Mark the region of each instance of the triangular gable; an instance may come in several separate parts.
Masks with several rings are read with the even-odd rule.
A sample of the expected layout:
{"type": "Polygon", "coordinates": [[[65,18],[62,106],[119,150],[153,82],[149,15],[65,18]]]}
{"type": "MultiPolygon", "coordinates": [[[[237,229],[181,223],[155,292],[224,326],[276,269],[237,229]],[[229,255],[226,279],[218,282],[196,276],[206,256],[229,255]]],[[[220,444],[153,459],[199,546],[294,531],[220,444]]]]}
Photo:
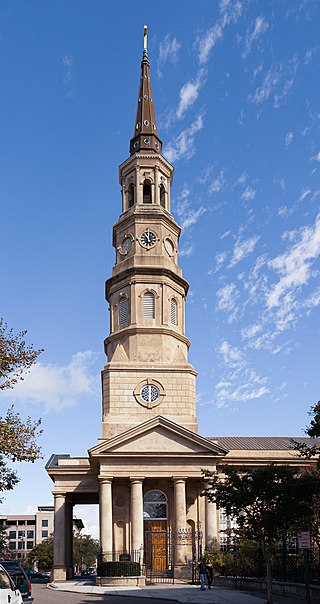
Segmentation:
{"type": "Polygon", "coordinates": [[[228,451],[216,443],[211,442],[207,439],[159,415],[158,415],[108,440],[104,440],[94,447],[89,450],[89,455],[95,457],[114,454],[143,453],[148,453],[153,454],[157,453],[196,454],[206,454],[210,453],[220,457],[225,455],[228,451]]]}

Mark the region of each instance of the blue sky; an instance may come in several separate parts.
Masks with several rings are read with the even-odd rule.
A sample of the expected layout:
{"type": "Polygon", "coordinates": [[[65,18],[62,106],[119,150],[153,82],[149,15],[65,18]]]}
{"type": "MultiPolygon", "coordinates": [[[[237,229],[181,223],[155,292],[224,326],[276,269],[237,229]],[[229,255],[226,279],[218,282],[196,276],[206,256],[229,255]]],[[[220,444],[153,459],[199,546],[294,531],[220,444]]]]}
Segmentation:
{"type": "Polygon", "coordinates": [[[23,481],[6,499],[2,512],[23,512],[51,500],[52,484],[42,468],[52,451],[83,456],[101,434],[100,371],[104,364],[103,340],[108,333],[108,312],[103,285],[113,266],[112,227],[121,211],[118,165],[127,158],[134,126],[144,23],[148,24],[151,71],[158,126],[166,156],[175,166],[171,209],[182,230],[179,261],[190,286],[186,309],[186,331],[191,340],[190,359],[198,371],[198,422],[202,435],[298,435],[308,422],[308,407],[319,399],[319,258],[320,254],[319,27],[320,6],[318,0],[252,0],[191,1],[133,2],[12,0],[0,2],[0,111],[1,293],[1,314],[16,331],[27,328],[29,341],[45,350],[38,364],[24,382],[11,391],[1,393],[3,410],[12,402],[22,414],[43,418],[43,461],[17,467],[23,481]]]}

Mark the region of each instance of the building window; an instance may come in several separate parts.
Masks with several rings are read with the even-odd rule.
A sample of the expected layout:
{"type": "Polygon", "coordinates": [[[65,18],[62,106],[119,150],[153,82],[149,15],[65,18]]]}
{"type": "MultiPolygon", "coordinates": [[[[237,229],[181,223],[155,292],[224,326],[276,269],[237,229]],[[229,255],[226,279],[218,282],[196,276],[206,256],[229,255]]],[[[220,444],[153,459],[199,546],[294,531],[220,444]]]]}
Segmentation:
{"type": "Polygon", "coordinates": [[[16,542],[12,542],[14,541],[10,542],[9,543],[9,550],[15,550],[16,548],[16,542]]]}
{"type": "Polygon", "coordinates": [[[157,489],[153,489],[145,494],[144,499],[144,520],[161,519],[167,519],[167,498],[165,494],[161,491],[157,489]]]}
{"type": "Polygon", "coordinates": [[[151,204],[152,202],[151,185],[151,181],[148,179],[147,178],[144,182],[143,189],[143,203],[146,204],[151,204]]]}
{"type": "Polygon", "coordinates": [[[171,306],[170,311],[171,315],[171,323],[175,325],[177,325],[177,303],[175,299],[171,299],[171,306]]]}
{"type": "Polygon", "coordinates": [[[163,184],[161,184],[160,187],[160,204],[164,209],[165,207],[165,189],[163,184]]]}
{"type": "Polygon", "coordinates": [[[132,183],[131,183],[128,188],[128,208],[129,208],[133,207],[134,203],[134,187],[132,183]]]}
{"type": "Polygon", "coordinates": [[[23,530],[19,531],[18,532],[18,538],[24,538],[25,536],[25,531],[21,531],[23,530]]]}
{"type": "Polygon", "coordinates": [[[9,539],[16,539],[16,531],[9,531],[9,539]]]}
{"type": "Polygon", "coordinates": [[[25,549],[25,542],[23,541],[18,541],[18,549],[21,550],[25,549]]]}
{"type": "Polygon", "coordinates": [[[25,521],[23,520],[18,520],[18,525],[25,525],[25,521]]]}
{"type": "Polygon", "coordinates": [[[48,521],[47,519],[43,519],[42,522],[42,527],[48,527],[48,521]]]}
{"type": "Polygon", "coordinates": [[[34,537],[34,531],[32,530],[28,530],[27,533],[27,538],[29,539],[33,539],[34,537]]]}
{"type": "Polygon", "coordinates": [[[33,541],[27,541],[27,549],[29,550],[33,549],[33,541]]]}
{"type": "Polygon", "coordinates": [[[48,531],[46,530],[42,530],[42,538],[47,538],[48,536],[48,531]]]}
{"type": "Polygon", "coordinates": [[[154,319],[155,317],[155,298],[153,293],[151,292],[147,292],[144,294],[143,301],[143,317],[145,318],[154,319]]]}
{"type": "Polygon", "coordinates": [[[126,323],[127,321],[127,306],[128,308],[127,300],[125,297],[121,297],[119,301],[119,323],[122,324],[126,323]]]}
{"type": "Polygon", "coordinates": [[[30,525],[35,526],[35,520],[27,520],[27,525],[30,526],[30,525]]]}

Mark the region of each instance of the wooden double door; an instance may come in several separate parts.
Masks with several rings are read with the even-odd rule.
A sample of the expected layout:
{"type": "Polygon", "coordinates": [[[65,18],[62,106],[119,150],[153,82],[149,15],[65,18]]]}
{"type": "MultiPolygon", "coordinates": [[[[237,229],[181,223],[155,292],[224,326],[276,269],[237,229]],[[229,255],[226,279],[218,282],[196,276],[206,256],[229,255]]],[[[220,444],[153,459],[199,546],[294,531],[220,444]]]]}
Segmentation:
{"type": "Polygon", "coordinates": [[[144,523],[145,560],[145,564],[147,573],[147,577],[161,577],[161,576],[165,577],[169,576],[173,567],[172,560],[172,547],[170,541],[170,537],[167,525],[167,520],[157,520],[145,520],[144,523]]]}

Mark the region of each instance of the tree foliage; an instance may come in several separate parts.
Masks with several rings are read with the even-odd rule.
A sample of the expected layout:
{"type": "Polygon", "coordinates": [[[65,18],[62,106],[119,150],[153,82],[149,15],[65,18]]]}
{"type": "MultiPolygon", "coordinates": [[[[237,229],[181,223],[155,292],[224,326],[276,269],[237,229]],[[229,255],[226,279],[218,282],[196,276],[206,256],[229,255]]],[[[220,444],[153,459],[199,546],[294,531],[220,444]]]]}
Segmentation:
{"type": "Polygon", "coordinates": [[[27,561],[28,565],[32,566],[36,563],[40,571],[50,570],[53,565],[53,559],[54,543],[53,536],[51,535],[46,539],[45,539],[40,543],[33,548],[28,554],[27,561]]]}
{"type": "Polygon", "coordinates": [[[35,350],[32,345],[28,345],[24,338],[28,331],[22,331],[14,335],[13,330],[8,328],[8,325],[0,317],[0,389],[13,388],[19,379],[23,379],[23,375],[35,362],[42,350],[35,350]]]}
{"type": "Polygon", "coordinates": [[[228,466],[223,468],[224,476],[220,476],[207,470],[203,471],[205,477],[210,480],[204,495],[217,504],[217,508],[223,508],[227,514],[235,520],[245,538],[257,540],[262,549],[266,563],[268,583],[268,602],[272,602],[272,583],[271,568],[272,546],[279,541],[280,536],[285,532],[293,529],[300,530],[308,526],[313,513],[313,503],[315,496],[319,501],[320,493],[320,478],[318,472],[310,472],[300,473],[298,468],[271,465],[259,469],[235,468],[228,466]]]}
{"type": "MultiPolygon", "coordinates": [[[[39,428],[42,420],[33,420],[29,417],[24,421],[12,405],[4,415],[0,415],[0,492],[11,490],[19,481],[17,473],[8,467],[6,460],[14,461],[27,461],[32,462],[41,457],[41,450],[37,443],[37,438],[43,433],[39,428]]],[[[27,345],[24,338],[27,332],[23,331],[16,335],[0,317],[0,390],[12,388],[24,375],[36,361],[42,350],[34,350],[33,345],[27,345]]]]}
{"type": "MultiPolygon", "coordinates": [[[[305,434],[312,438],[320,439],[320,401],[311,406],[310,410],[308,413],[312,418],[309,426],[305,430],[305,434]]],[[[301,456],[307,459],[310,459],[320,454],[320,446],[316,443],[310,445],[304,442],[293,440],[293,448],[300,453],[301,456]]]]}
{"type": "Polygon", "coordinates": [[[99,542],[91,537],[90,535],[75,535],[73,541],[73,560],[75,565],[79,565],[83,564],[88,567],[94,565],[96,562],[99,550],[99,542]]]}

